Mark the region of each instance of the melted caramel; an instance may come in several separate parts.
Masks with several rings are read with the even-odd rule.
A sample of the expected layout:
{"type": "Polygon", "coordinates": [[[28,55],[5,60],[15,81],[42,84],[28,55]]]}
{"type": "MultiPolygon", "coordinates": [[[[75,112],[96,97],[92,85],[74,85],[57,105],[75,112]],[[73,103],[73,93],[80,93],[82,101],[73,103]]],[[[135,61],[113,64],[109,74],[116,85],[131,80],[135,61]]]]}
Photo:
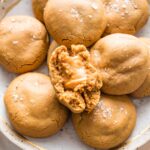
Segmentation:
{"type": "Polygon", "coordinates": [[[70,67],[71,74],[69,78],[67,80],[66,78],[65,84],[65,88],[73,89],[78,85],[82,83],[86,82],[87,78],[86,67],[85,69],[84,63],[83,63],[81,58],[79,56],[75,56],[73,57],[67,57],[65,61],[66,61],[66,63],[70,64],[71,68],[70,67]]]}

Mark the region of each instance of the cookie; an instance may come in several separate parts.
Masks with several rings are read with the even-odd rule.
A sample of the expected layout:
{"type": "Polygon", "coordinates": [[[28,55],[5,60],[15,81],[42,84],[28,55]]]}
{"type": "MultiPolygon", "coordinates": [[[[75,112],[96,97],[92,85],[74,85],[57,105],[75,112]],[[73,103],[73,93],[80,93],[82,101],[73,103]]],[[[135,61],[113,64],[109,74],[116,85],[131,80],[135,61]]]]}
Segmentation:
{"type": "Polygon", "coordinates": [[[28,73],[18,77],[11,82],[5,94],[4,98],[9,118],[15,130],[21,134],[24,135],[37,138],[50,136],[58,132],[64,125],[65,124],[68,117],[68,112],[66,108],[59,103],[56,97],[55,91],[52,85],[49,77],[43,74],[39,73],[28,73]]]}
{"type": "Polygon", "coordinates": [[[120,1],[112,0],[103,0],[105,7],[106,11],[107,25],[104,35],[106,35],[114,33],[121,33],[134,34],[140,30],[146,23],[149,17],[149,9],[147,0],[142,0],[142,2],[141,4],[141,0],[118,0],[120,1]]]}
{"type": "Polygon", "coordinates": [[[43,15],[45,6],[48,0],[32,0],[32,5],[33,11],[34,13],[36,18],[42,22],[44,22],[43,15]]]}
{"type": "Polygon", "coordinates": [[[71,49],[66,49],[68,48],[64,46],[60,46],[54,50],[51,56],[48,64],[50,73],[51,80],[53,84],[56,91],[57,96],[60,102],[67,107],[73,112],[76,113],[80,113],[84,111],[85,110],[89,112],[91,112],[97,104],[99,102],[100,96],[100,89],[102,85],[101,77],[98,73],[96,69],[90,62],[90,56],[89,52],[84,45],[73,45],[72,44],[71,49]]]}
{"type": "Polygon", "coordinates": [[[13,16],[5,18],[0,22],[0,64],[6,69],[11,72],[18,73],[23,73],[28,72],[34,70],[40,66],[43,62],[45,59],[47,52],[49,44],[47,31],[46,30],[43,24],[36,19],[28,16],[13,16]]]}
{"type": "Polygon", "coordinates": [[[135,126],[136,120],[136,112],[135,107],[131,101],[130,100],[128,96],[112,96],[102,95],[101,99],[99,103],[95,109],[90,113],[85,112],[80,114],[73,114],[72,117],[73,124],[77,134],[84,143],[92,147],[99,149],[108,149],[113,148],[120,145],[121,144],[125,141],[126,141],[132,132],[135,126]]]}
{"type": "MultiPolygon", "coordinates": [[[[140,98],[147,96],[150,96],[150,69],[149,71],[150,67],[150,54],[149,55],[149,57],[148,62],[149,60],[148,67],[148,71],[149,69],[148,74],[143,84],[135,91],[131,94],[133,97],[140,98]]],[[[149,53],[150,53],[150,39],[148,38],[140,38],[140,40],[141,40],[146,44],[149,46],[149,53]]]]}
{"type": "Polygon", "coordinates": [[[131,93],[141,86],[141,85],[144,81],[145,80],[148,73],[148,46],[146,45],[137,38],[131,35],[123,34],[118,34],[120,33],[116,34],[109,35],[99,40],[91,49],[91,61],[93,65],[99,69],[99,72],[102,76],[103,80],[103,84],[102,91],[105,93],[113,95],[122,95],[131,93]]]}
{"type": "Polygon", "coordinates": [[[50,57],[52,53],[59,45],[54,39],[51,43],[48,51],[47,62],[48,63],[50,59],[50,57]]]}
{"type": "Polygon", "coordinates": [[[88,47],[94,43],[100,38],[103,33],[106,26],[106,20],[104,7],[101,1],[99,0],[77,0],[75,1],[71,0],[51,0],[47,2],[44,12],[44,20],[47,28],[49,32],[57,43],[61,45],[64,45],[70,48],[72,44],[82,44],[88,47]]]}

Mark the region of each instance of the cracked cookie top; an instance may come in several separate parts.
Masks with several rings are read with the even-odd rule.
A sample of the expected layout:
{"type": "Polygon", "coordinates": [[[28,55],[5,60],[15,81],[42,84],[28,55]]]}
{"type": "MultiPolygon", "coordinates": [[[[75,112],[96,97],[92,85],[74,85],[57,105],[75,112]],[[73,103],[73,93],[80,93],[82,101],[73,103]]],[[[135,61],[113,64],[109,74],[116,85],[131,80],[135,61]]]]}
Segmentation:
{"type": "Polygon", "coordinates": [[[138,88],[139,88],[146,78],[146,77],[148,73],[148,57],[149,53],[148,50],[148,46],[142,42],[137,38],[131,35],[118,33],[116,34],[112,34],[105,37],[101,39],[92,47],[90,52],[91,54],[91,62],[100,72],[102,76],[103,80],[103,84],[102,91],[105,93],[113,95],[120,95],[129,94],[136,90],[138,88]]]}
{"type": "Polygon", "coordinates": [[[35,69],[43,62],[46,56],[48,48],[49,41],[47,32],[43,24],[38,21],[37,19],[27,16],[10,16],[12,17],[7,17],[3,19],[0,23],[0,64],[9,71],[11,72],[18,73],[22,73],[34,70],[35,69]]]}
{"type": "Polygon", "coordinates": [[[149,9],[147,0],[142,0],[142,3],[141,0],[102,0],[105,6],[106,11],[107,25],[104,35],[106,35],[114,33],[121,33],[134,34],[140,30],[146,23],[149,17],[149,9]]]}
{"type": "Polygon", "coordinates": [[[43,74],[39,73],[28,73],[18,77],[11,82],[5,94],[4,98],[9,117],[13,126],[14,126],[15,130],[24,135],[32,137],[46,137],[54,134],[58,132],[64,125],[68,117],[68,112],[66,108],[59,103],[56,97],[55,91],[52,85],[49,77],[43,74]]]}
{"type": "Polygon", "coordinates": [[[67,49],[65,46],[61,46],[55,49],[52,54],[48,63],[50,72],[51,79],[57,94],[59,101],[70,109],[72,112],[79,113],[85,110],[89,111],[88,112],[92,111],[99,101],[100,95],[100,89],[102,85],[101,78],[96,69],[90,62],[90,55],[88,51],[85,46],[81,45],[73,45],[72,44],[71,49],[67,49]]]}
{"type": "Polygon", "coordinates": [[[61,45],[64,45],[70,48],[72,44],[82,44],[86,46],[87,47],[91,45],[97,41],[100,38],[103,33],[106,26],[106,20],[104,7],[101,1],[102,0],[53,0],[55,1],[51,0],[47,2],[44,12],[44,18],[45,24],[49,32],[57,43],[61,45]]]}
{"type": "Polygon", "coordinates": [[[134,105],[131,101],[128,96],[116,96],[102,95],[100,101],[93,111],[90,113],[84,112],[80,114],[73,114],[72,117],[73,124],[76,131],[78,135],[84,143],[85,143],[97,149],[110,149],[118,146],[124,142],[129,136],[132,132],[135,126],[136,120],[136,110],[134,105]]]}

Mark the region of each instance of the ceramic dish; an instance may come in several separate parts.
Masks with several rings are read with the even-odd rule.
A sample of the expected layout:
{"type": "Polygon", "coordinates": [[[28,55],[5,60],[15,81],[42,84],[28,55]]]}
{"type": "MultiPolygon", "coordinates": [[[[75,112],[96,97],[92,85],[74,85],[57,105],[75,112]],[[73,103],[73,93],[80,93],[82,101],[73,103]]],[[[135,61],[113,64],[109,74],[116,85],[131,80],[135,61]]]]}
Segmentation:
{"type": "MultiPolygon", "coordinates": [[[[15,144],[22,149],[35,150],[39,149],[56,150],[93,150],[93,148],[91,148],[83,144],[76,135],[71,124],[71,121],[68,121],[68,122],[65,126],[59,133],[52,137],[43,139],[34,139],[26,137],[23,137],[14,132],[14,131],[10,125],[7,117],[5,107],[3,101],[3,96],[5,91],[11,80],[15,78],[17,76],[15,75],[7,72],[3,69],[0,66],[0,120],[0,132],[2,132],[11,142],[15,144]]],[[[133,133],[126,143],[117,149],[120,150],[133,150],[141,146],[150,140],[150,98],[148,97],[141,100],[133,100],[136,105],[138,115],[136,128],[135,128],[133,133]]],[[[31,0],[23,0],[15,6],[7,15],[9,16],[14,15],[28,15],[32,16],[31,0]]],[[[141,36],[150,37],[150,19],[147,24],[141,31],[137,36],[141,36]]],[[[42,72],[43,72],[47,74],[47,70],[46,65],[44,65],[37,71],[42,72]]]]}

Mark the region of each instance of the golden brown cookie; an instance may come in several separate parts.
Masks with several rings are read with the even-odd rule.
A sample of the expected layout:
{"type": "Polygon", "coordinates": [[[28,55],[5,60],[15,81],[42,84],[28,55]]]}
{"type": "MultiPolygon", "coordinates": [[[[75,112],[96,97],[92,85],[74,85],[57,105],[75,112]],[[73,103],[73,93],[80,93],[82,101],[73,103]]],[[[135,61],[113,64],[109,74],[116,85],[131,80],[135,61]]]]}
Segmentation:
{"type": "Polygon", "coordinates": [[[77,113],[83,112],[85,110],[89,112],[92,111],[99,101],[100,97],[100,89],[102,85],[101,78],[96,69],[90,62],[90,55],[88,51],[85,46],[81,45],[73,45],[72,44],[71,49],[67,49],[65,46],[61,46],[55,49],[52,54],[49,61],[49,67],[51,79],[52,82],[56,91],[59,101],[64,105],[69,108],[72,112],[77,113]]]}
{"type": "Polygon", "coordinates": [[[112,96],[102,95],[101,99],[99,103],[95,109],[90,113],[85,112],[80,114],[73,114],[72,118],[73,124],[78,135],[84,143],[85,143],[92,147],[99,149],[109,149],[118,146],[124,142],[130,135],[135,126],[136,120],[136,111],[135,107],[128,97],[129,96],[112,96]]]}
{"type": "Polygon", "coordinates": [[[43,15],[45,6],[48,0],[32,0],[32,5],[33,11],[35,15],[36,18],[41,21],[44,22],[43,15]]]}
{"type": "Polygon", "coordinates": [[[148,4],[147,0],[142,0],[142,3],[141,0],[103,0],[106,10],[107,26],[104,35],[106,35],[114,33],[121,33],[134,34],[140,30],[146,23],[148,19],[149,15],[148,10],[149,12],[148,4]]]}
{"type": "Polygon", "coordinates": [[[123,34],[113,34],[105,37],[101,39],[92,47],[91,52],[91,62],[92,62],[94,66],[98,68],[103,79],[103,84],[102,91],[105,93],[113,95],[122,95],[131,93],[141,86],[141,85],[144,81],[145,80],[148,73],[148,68],[147,70],[148,62],[148,49],[147,45],[146,45],[137,38],[131,35],[123,34]]]}
{"type": "Polygon", "coordinates": [[[5,18],[0,22],[0,64],[6,69],[11,72],[18,73],[22,73],[31,71],[39,67],[43,62],[46,56],[49,44],[47,32],[43,24],[38,21],[37,19],[27,16],[13,16],[5,18]]]}
{"type": "MultiPolygon", "coordinates": [[[[140,98],[147,96],[150,96],[150,54],[149,55],[149,57],[148,62],[149,60],[148,68],[149,72],[148,70],[148,74],[143,84],[135,91],[131,94],[133,97],[140,98]]],[[[140,38],[140,40],[141,40],[146,44],[149,46],[149,53],[150,53],[150,39],[148,38],[140,38]]]]}
{"type": "Polygon", "coordinates": [[[18,77],[12,81],[7,90],[4,98],[9,117],[12,124],[16,131],[24,135],[37,138],[40,137],[45,137],[50,136],[58,132],[64,125],[68,117],[68,113],[67,109],[58,102],[55,93],[54,89],[52,85],[49,77],[43,74],[37,73],[28,73],[18,77]]]}
{"type": "Polygon", "coordinates": [[[106,26],[106,20],[104,7],[101,1],[99,0],[50,0],[49,2],[48,0],[46,7],[45,6],[44,17],[45,23],[50,34],[51,34],[55,41],[61,45],[64,45],[70,48],[72,44],[82,44],[88,47],[98,40],[101,36],[106,26]]]}
{"type": "Polygon", "coordinates": [[[49,63],[50,57],[52,53],[59,45],[55,40],[53,40],[50,45],[48,52],[47,61],[47,63],[49,63]]]}

